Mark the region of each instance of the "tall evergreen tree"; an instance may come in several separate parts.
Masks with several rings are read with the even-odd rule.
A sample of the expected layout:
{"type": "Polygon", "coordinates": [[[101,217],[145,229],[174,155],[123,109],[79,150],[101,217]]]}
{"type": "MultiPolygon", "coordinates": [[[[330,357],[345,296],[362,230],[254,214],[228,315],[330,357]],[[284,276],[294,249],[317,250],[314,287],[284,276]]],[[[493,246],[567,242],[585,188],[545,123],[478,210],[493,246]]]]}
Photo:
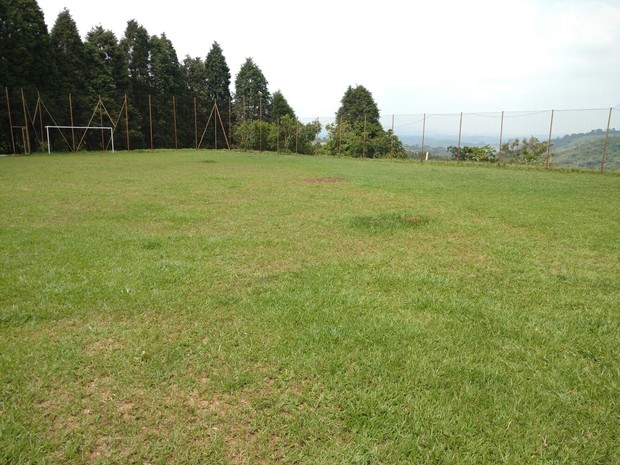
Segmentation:
{"type": "Polygon", "coordinates": [[[342,121],[352,125],[356,123],[366,121],[366,123],[379,124],[379,110],[370,92],[363,85],[359,85],[354,88],[349,86],[344,95],[341,101],[341,106],[336,114],[337,121],[342,121]]]}
{"type": "Polygon", "coordinates": [[[207,80],[207,104],[209,108],[215,103],[217,104],[219,113],[213,121],[213,132],[209,131],[207,134],[207,144],[215,148],[222,148],[226,147],[224,138],[220,134],[225,132],[230,142],[230,133],[229,129],[231,95],[230,90],[231,74],[222,50],[218,43],[214,42],[205,60],[205,68],[207,80]]]}
{"type": "Polygon", "coordinates": [[[132,139],[132,148],[143,148],[148,146],[147,142],[150,131],[149,122],[149,96],[152,92],[152,81],[150,71],[150,63],[151,49],[150,38],[146,29],[134,20],[129,20],[124,35],[120,42],[120,47],[127,59],[129,79],[129,98],[133,108],[138,113],[130,117],[132,139]]]}
{"type": "Polygon", "coordinates": [[[231,95],[230,90],[231,76],[230,71],[220,45],[216,42],[214,42],[211,49],[206,58],[205,63],[207,82],[207,86],[208,98],[212,101],[217,101],[220,106],[227,105],[231,95]]]}
{"type": "Polygon", "coordinates": [[[175,118],[177,98],[184,92],[184,86],[181,69],[176,52],[170,40],[164,35],[151,37],[151,64],[150,68],[154,101],[153,117],[155,142],[156,147],[174,148],[176,146],[174,137],[178,135],[178,120],[175,128],[175,118]]]}
{"type": "Polygon", "coordinates": [[[56,61],[61,75],[62,86],[61,90],[66,93],[68,92],[79,95],[84,94],[85,88],[85,71],[84,67],[86,55],[85,48],[77,28],[76,24],[68,10],[64,9],[58,16],[54,25],[51,31],[51,39],[56,61]]]}
{"type": "MultiPolygon", "coordinates": [[[[78,31],[76,24],[68,10],[64,9],[58,16],[50,34],[53,49],[60,76],[59,81],[60,85],[58,94],[58,98],[63,98],[68,94],[72,94],[72,113],[74,125],[85,125],[89,121],[98,99],[97,95],[89,85],[89,77],[96,73],[89,73],[89,65],[96,65],[96,62],[89,62],[84,44],[78,31]]],[[[69,120],[64,120],[69,124],[69,120]]]]}
{"type": "Polygon", "coordinates": [[[58,88],[56,80],[58,76],[53,57],[50,40],[43,13],[35,0],[1,0],[0,5],[0,83],[11,89],[22,87],[28,89],[53,90],[58,88]]]}
{"type": "Polygon", "coordinates": [[[196,97],[201,102],[205,102],[209,100],[209,95],[207,81],[207,72],[204,61],[199,57],[193,58],[187,55],[183,62],[182,69],[183,77],[187,93],[192,97],[196,97]]]}
{"type": "Polygon", "coordinates": [[[261,114],[264,121],[268,116],[271,97],[267,87],[268,82],[260,69],[251,58],[247,58],[236,77],[235,82],[235,101],[234,108],[236,119],[239,121],[258,119],[261,114]]]}
{"type": "Polygon", "coordinates": [[[117,38],[112,31],[103,29],[101,26],[96,26],[86,35],[86,46],[96,51],[100,61],[102,62],[105,68],[105,73],[113,80],[115,89],[115,98],[121,98],[129,91],[129,78],[127,73],[128,65],[126,56],[121,48],[117,38]]]}
{"type": "Polygon", "coordinates": [[[152,86],[152,90],[154,94],[168,96],[178,96],[183,92],[184,86],[181,69],[176,52],[172,43],[163,33],[160,37],[154,35],[151,39],[151,51],[150,70],[152,86]]]}
{"type": "Polygon", "coordinates": [[[383,129],[379,121],[380,117],[378,108],[370,92],[364,87],[359,85],[354,88],[349,86],[341,101],[341,106],[336,114],[336,122],[327,126],[329,137],[325,150],[331,154],[341,154],[354,157],[381,157],[391,154],[396,157],[403,157],[405,153],[401,143],[391,130],[387,132],[383,129]]]}
{"type": "Polygon", "coordinates": [[[280,90],[277,90],[273,95],[271,103],[270,121],[277,122],[281,118],[287,115],[296,120],[295,112],[294,111],[280,90]]]}
{"type": "Polygon", "coordinates": [[[152,90],[151,87],[150,62],[151,50],[150,38],[146,29],[134,20],[129,20],[124,35],[120,42],[120,47],[125,55],[127,60],[129,80],[129,92],[131,97],[135,100],[143,104],[147,99],[152,90]]]}

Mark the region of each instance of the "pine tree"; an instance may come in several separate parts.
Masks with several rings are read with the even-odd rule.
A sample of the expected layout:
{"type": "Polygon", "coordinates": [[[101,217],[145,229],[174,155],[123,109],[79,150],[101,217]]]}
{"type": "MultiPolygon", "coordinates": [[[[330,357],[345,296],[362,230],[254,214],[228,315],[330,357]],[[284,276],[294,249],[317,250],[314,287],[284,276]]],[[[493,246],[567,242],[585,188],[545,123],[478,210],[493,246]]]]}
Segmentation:
{"type": "Polygon", "coordinates": [[[0,83],[11,89],[23,88],[42,91],[58,89],[56,68],[52,53],[50,38],[42,11],[35,0],[1,0],[0,5],[0,83]]]}
{"type": "Polygon", "coordinates": [[[199,102],[203,103],[209,101],[209,95],[207,83],[207,72],[204,61],[199,57],[193,58],[187,55],[183,62],[182,68],[182,72],[186,90],[190,97],[196,97],[199,102]]]}
{"type": "Polygon", "coordinates": [[[114,94],[117,99],[122,99],[129,89],[129,78],[127,72],[128,67],[127,58],[120,45],[115,35],[112,31],[103,29],[101,26],[96,26],[86,35],[86,45],[96,51],[105,68],[105,73],[113,80],[115,89],[114,94]]]}
{"type": "Polygon", "coordinates": [[[337,121],[342,121],[354,125],[365,121],[368,124],[378,124],[380,115],[378,108],[370,92],[363,86],[359,85],[354,88],[349,86],[344,95],[341,101],[341,106],[336,114],[337,121]]]}
{"type": "Polygon", "coordinates": [[[207,88],[208,98],[212,101],[217,101],[220,106],[227,105],[231,97],[230,90],[231,76],[230,71],[220,45],[216,42],[214,42],[210,51],[206,58],[205,63],[207,83],[207,88]]]}
{"type": "Polygon", "coordinates": [[[236,77],[235,82],[235,114],[237,121],[260,119],[264,120],[268,117],[271,98],[267,87],[268,83],[261,70],[254,62],[251,58],[247,58],[236,77]]]}
{"type": "Polygon", "coordinates": [[[273,95],[271,103],[270,121],[277,122],[281,118],[287,115],[296,120],[295,112],[289,104],[285,97],[283,96],[282,92],[278,90],[273,95]]]}
{"type": "Polygon", "coordinates": [[[153,117],[155,145],[160,148],[172,148],[176,146],[174,137],[178,135],[178,123],[175,130],[174,122],[177,98],[184,93],[184,86],[181,69],[176,52],[170,40],[164,35],[151,37],[151,57],[150,66],[154,108],[152,113],[153,117]]]}
{"type": "Polygon", "coordinates": [[[86,49],[78,31],[76,24],[68,10],[64,9],[58,16],[50,34],[54,54],[60,75],[59,81],[58,98],[62,99],[70,93],[72,97],[72,113],[74,125],[86,125],[90,119],[98,98],[89,85],[89,71],[88,66],[95,63],[87,60],[86,49]]]}
{"type": "Polygon", "coordinates": [[[225,139],[222,133],[225,132],[230,143],[230,137],[229,128],[231,95],[230,90],[231,74],[222,50],[218,43],[214,41],[205,61],[205,67],[207,82],[206,88],[207,92],[207,105],[210,109],[215,102],[217,104],[218,114],[214,114],[213,123],[213,131],[209,130],[207,134],[207,144],[215,148],[222,148],[226,147],[225,139]]]}
{"type": "Polygon", "coordinates": [[[151,51],[150,38],[146,29],[134,20],[130,20],[119,45],[127,60],[129,81],[129,96],[132,112],[130,116],[130,128],[132,148],[144,148],[148,146],[147,141],[150,130],[149,123],[149,96],[152,92],[152,81],[150,73],[150,57],[151,51]]]}

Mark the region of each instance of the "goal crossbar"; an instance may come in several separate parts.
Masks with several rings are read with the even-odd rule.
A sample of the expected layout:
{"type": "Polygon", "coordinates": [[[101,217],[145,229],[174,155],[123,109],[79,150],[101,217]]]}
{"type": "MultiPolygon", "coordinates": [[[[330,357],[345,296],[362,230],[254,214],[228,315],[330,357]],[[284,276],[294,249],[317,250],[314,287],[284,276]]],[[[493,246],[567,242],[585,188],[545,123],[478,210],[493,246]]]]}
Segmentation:
{"type": "Polygon", "coordinates": [[[46,126],[47,141],[48,149],[48,153],[51,153],[51,143],[50,139],[49,134],[50,129],[78,129],[87,130],[91,129],[96,130],[109,130],[110,132],[112,153],[115,153],[114,141],[113,128],[111,127],[105,127],[83,126],[59,126],[53,125],[55,126],[46,126]]]}

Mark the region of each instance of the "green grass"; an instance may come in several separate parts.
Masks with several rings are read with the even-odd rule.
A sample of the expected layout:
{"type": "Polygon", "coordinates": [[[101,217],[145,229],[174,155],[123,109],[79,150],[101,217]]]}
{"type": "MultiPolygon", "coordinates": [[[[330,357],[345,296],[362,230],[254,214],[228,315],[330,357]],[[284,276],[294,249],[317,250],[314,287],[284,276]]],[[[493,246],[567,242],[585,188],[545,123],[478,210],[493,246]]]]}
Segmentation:
{"type": "Polygon", "coordinates": [[[171,152],[35,156],[0,159],[0,464],[58,463],[361,464],[620,464],[620,177],[609,175],[312,157],[185,151],[171,152]]]}

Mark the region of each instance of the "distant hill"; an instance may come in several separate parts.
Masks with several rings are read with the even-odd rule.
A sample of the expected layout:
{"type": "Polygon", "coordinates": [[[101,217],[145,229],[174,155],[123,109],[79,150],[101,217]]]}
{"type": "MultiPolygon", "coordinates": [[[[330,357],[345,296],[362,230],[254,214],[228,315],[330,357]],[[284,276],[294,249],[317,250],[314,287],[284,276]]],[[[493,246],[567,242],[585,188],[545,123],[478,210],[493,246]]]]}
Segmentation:
{"type": "MultiPolygon", "coordinates": [[[[553,163],[564,166],[569,166],[592,169],[599,169],[604,148],[605,140],[605,132],[602,130],[596,130],[588,133],[574,134],[569,135],[558,138],[552,140],[553,146],[553,163]]],[[[620,131],[616,130],[610,130],[606,155],[605,170],[620,170],[620,131]]]]}

